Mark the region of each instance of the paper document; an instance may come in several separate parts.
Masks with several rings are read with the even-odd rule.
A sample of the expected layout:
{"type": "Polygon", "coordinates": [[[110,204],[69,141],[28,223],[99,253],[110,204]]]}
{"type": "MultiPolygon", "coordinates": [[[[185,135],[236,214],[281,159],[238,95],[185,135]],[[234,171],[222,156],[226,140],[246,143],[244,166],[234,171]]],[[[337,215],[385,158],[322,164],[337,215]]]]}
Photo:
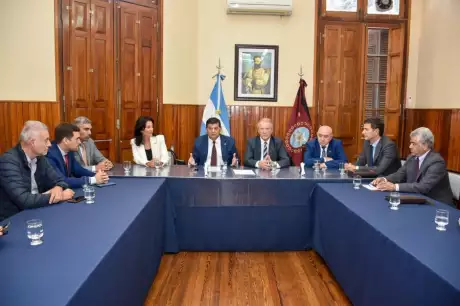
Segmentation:
{"type": "Polygon", "coordinates": [[[245,169],[233,169],[234,174],[237,175],[255,175],[254,171],[253,170],[245,169]]]}
{"type": "Polygon", "coordinates": [[[361,185],[365,188],[370,189],[368,190],[374,191],[378,190],[377,187],[374,186],[370,184],[367,184],[363,185],[365,184],[361,185]]]}

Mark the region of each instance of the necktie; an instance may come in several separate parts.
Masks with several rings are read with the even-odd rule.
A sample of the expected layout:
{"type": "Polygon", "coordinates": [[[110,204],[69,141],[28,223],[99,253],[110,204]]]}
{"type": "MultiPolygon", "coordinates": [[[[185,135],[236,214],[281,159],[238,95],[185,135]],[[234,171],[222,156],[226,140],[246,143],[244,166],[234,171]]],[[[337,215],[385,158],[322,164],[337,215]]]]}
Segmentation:
{"type": "Polygon", "coordinates": [[[68,154],[67,153],[64,158],[65,159],[65,163],[66,167],[67,176],[70,177],[69,160],[68,154]]]}
{"type": "Polygon", "coordinates": [[[217,166],[217,152],[215,144],[215,141],[213,141],[213,144],[211,156],[211,166],[217,166]]]}
{"type": "Polygon", "coordinates": [[[264,160],[265,158],[268,154],[268,145],[267,141],[264,141],[263,156],[264,160]]]}
{"type": "Polygon", "coordinates": [[[84,143],[81,143],[81,150],[82,160],[85,166],[88,166],[88,164],[86,152],[86,148],[84,143]]]}
{"type": "Polygon", "coordinates": [[[414,167],[414,174],[415,172],[414,182],[418,181],[417,180],[418,175],[420,170],[419,157],[417,157],[415,158],[414,167]]]}
{"type": "Polygon", "coordinates": [[[369,167],[373,167],[374,161],[373,162],[374,156],[374,146],[372,145],[370,145],[370,158],[368,163],[369,167]]]}
{"type": "Polygon", "coordinates": [[[326,148],[324,145],[322,148],[321,146],[322,150],[322,158],[323,158],[327,157],[326,148]]]}

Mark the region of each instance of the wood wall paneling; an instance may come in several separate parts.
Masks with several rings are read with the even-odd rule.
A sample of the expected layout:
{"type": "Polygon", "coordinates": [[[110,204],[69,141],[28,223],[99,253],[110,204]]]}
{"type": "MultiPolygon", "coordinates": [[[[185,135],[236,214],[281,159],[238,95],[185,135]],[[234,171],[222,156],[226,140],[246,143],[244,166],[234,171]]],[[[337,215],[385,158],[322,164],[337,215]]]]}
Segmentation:
{"type": "Polygon", "coordinates": [[[39,102],[5,101],[0,101],[0,154],[8,150],[18,142],[19,136],[25,121],[30,120],[37,120],[45,123],[48,127],[52,139],[54,136],[54,129],[56,125],[60,123],[61,119],[60,112],[60,105],[56,102],[39,102]]]}
{"type": "Polygon", "coordinates": [[[410,153],[409,147],[410,135],[409,137],[410,132],[419,127],[427,127],[432,131],[435,137],[435,151],[439,152],[443,157],[446,160],[448,169],[453,171],[460,172],[460,160],[458,152],[460,151],[460,138],[458,134],[458,130],[460,127],[460,110],[456,109],[406,109],[406,116],[403,147],[402,146],[403,157],[407,157],[410,153]]]}
{"type": "MultiPolygon", "coordinates": [[[[159,132],[165,136],[168,148],[173,144],[176,153],[180,159],[188,160],[193,147],[194,140],[199,135],[204,105],[185,105],[163,104],[163,123],[159,132]]],[[[257,135],[257,121],[264,117],[272,118],[274,125],[274,135],[283,139],[285,135],[292,108],[288,107],[245,106],[236,105],[228,106],[231,134],[235,140],[238,153],[240,157],[244,156],[247,139],[257,135]]],[[[310,108],[310,113],[315,114],[314,109],[310,108]]]]}

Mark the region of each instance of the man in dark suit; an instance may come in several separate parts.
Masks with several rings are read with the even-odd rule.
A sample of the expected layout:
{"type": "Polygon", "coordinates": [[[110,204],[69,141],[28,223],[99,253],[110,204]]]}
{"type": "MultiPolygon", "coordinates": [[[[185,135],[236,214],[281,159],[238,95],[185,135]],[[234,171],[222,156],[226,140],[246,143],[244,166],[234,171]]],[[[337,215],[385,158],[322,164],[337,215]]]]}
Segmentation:
{"type": "Polygon", "coordinates": [[[432,151],[434,144],[434,137],[431,131],[425,127],[421,127],[410,133],[410,149],[411,153],[406,162],[397,172],[386,177],[378,178],[371,183],[381,191],[396,191],[414,193],[421,193],[435,200],[449,204],[453,204],[453,194],[451,189],[444,159],[437,153],[432,151]]]}
{"type": "Polygon", "coordinates": [[[258,132],[259,136],[249,139],[247,143],[247,147],[244,156],[244,165],[248,167],[260,168],[266,170],[271,169],[270,161],[276,162],[277,168],[281,168],[290,166],[290,159],[284,147],[283,141],[280,139],[272,136],[273,128],[272,120],[268,118],[263,118],[258,123],[258,132]]]}
{"type": "Polygon", "coordinates": [[[206,127],[207,135],[203,135],[196,138],[193,149],[193,153],[190,153],[190,157],[188,161],[189,166],[200,165],[207,163],[211,166],[218,166],[224,163],[233,166],[237,163],[237,153],[234,140],[232,137],[221,135],[221,121],[217,118],[211,117],[206,122],[206,127]]]}
{"type": "Polygon", "coordinates": [[[65,182],[63,177],[58,174],[48,162],[45,156],[50,145],[48,129],[44,124],[38,121],[27,121],[20,135],[20,140],[18,144],[0,157],[0,221],[13,215],[25,209],[42,207],[52,204],[71,199],[74,193],[65,182]]]}
{"type": "Polygon", "coordinates": [[[306,167],[312,167],[316,161],[320,161],[320,168],[338,168],[340,163],[347,163],[347,158],[341,141],[333,138],[332,128],[328,126],[321,126],[317,133],[317,137],[306,144],[306,151],[304,154],[304,162],[306,167]]]}
{"type": "Polygon", "coordinates": [[[80,129],[75,125],[68,123],[62,123],[57,126],[55,130],[55,140],[52,144],[48,152],[47,157],[50,163],[64,178],[66,183],[73,188],[77,188],[82,187],[85,183],[85,177],[90,177],[90,184],[102,184],[108,182],[108,175],[102,171],[95,173],[83,168],[75,159],[75,153],[78,149],[81,142],[80,139],[80,129]]]}
{"type": "Polygon", "coordinates": [[[375,171],[377,175],[389,175],[396,172],[401,167],[401,163],[397,147],[393,141],[386,136],[384,136],[384,123],[378,118],[365,119],[363,127],[362,134],[365,140],[363,145],[363,149],[355,166],[351,163],[345,165],[345,170],[353,171],[360,170],[371,169],[375,171]]]}

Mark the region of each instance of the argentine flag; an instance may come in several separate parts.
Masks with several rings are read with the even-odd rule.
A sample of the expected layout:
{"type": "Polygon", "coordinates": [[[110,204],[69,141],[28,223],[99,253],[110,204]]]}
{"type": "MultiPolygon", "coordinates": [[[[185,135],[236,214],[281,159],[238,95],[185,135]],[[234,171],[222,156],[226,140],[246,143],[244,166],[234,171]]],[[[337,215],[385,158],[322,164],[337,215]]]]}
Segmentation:
{"type": "Polygon", "coordinates": [[[217,73],[216,78],[216,82],[209,98],[206,106],[203,113],[202,120],[200,136],[206,134],[206,122],[209,118],[214,117],[218,118],[221,122],[221,134],[226,136],[230,136],[230,131],[229,118],[227,109],[221,85],[223,80],[225,79],[225,76],[217,73]]]}

